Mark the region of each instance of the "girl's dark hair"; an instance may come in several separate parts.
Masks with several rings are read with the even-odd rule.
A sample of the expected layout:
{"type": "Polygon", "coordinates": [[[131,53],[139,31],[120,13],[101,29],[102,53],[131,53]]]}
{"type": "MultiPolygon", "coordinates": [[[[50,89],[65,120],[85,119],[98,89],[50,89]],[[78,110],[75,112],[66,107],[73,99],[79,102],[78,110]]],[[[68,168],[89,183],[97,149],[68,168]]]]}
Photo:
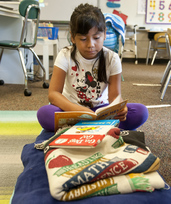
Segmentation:
{"type": "MultiPolygon", "coordinates": [[[[88,34],[89,30],[94,27],[97,27],[98,31],[105,32],[106,27],[104,15],[103,14],[99,8],[92,5],[90,5],[86,3],[87,4],[81,4],[77,7],[75,9],[71,16],[70,21],[70,28],[71,36],[74,38],[78,33],[84,35],[88,34]]],[[[106,70],[106,66],[103,49],[99,52],[99,56],[98,75],[98,81],[107,83],[106,70]]],[[[78,67],[79,67],[78,63],[75,58],[76,49],[76,45],[74,43],[73,45],[73,49],[71,55],[71,57],[74,61],[78,67]]]]}

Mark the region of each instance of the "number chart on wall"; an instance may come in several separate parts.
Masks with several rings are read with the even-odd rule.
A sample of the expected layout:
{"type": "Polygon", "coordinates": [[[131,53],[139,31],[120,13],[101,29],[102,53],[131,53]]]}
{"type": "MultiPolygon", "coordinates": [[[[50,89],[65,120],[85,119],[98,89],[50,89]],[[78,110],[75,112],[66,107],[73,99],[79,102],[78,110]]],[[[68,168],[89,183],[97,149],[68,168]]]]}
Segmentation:
{"type": "Polygon", "coordinates": [[[146,0],[146,23],[151,24],[171,24],[171,0],[146,0]]]}

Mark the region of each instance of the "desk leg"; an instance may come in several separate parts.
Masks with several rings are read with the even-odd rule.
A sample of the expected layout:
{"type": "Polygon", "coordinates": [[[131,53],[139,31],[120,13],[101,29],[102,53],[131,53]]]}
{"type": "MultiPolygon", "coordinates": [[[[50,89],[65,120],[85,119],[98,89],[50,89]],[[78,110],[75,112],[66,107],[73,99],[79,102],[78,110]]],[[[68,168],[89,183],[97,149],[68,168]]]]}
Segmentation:
{"type": "Polygon", "coordinates": [[[148,65],[149,56],[151,48],[151,41],[150,39],[149,43],[147,55],[146,60],[146,65],[148,65]]]}
{"type": "Polygon", "coordinates": [[[43,47],[43,64],[45,69],[46,77],[46,78],[44,79],[49,80],[49,45],[44,44],[43,47]]]}
{"type": "Polygon", "coordinates": [[[53,44],[53,65],[55,61],[58,53],[58,39],[56,44],[53,44]]]}
{"type": "Polygon", "coordinates": [[[54,64],[57,54],[57,45],[55,43],[53,46],[53,64],[54,64]]]}

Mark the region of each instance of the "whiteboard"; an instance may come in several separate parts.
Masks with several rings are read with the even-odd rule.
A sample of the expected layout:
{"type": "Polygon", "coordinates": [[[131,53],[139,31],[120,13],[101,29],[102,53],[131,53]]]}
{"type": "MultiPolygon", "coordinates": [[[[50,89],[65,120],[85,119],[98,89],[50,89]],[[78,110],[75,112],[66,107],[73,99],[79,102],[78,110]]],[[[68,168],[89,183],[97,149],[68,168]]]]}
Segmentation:
{"type": "Polygon", "coordinates": [[[82,4],[88,3],[93,5],[96,6],[98,5],[98,0],[44,0],[44,7],[41,6],[40,20],[49,21],[69,21],[72,13],[76,6],[77,7],[79,4],[84,3],[82,4]]]}

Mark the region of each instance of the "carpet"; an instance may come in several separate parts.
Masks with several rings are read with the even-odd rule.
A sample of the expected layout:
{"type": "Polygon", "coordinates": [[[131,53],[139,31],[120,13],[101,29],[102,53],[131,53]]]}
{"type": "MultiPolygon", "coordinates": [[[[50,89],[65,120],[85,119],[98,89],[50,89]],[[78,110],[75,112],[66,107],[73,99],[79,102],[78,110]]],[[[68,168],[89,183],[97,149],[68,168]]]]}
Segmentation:
{"type": "MultiPolygon", "coordinates": [[[[41,128],[38,123],[36,117],[36,111],[41,107],[48,104],[48,89],[42,89],[42,82],[37,82],[35,83],[29,82],[29,89],[32,90],[32,97],[25,97],[23,93],[24,90],[23,85],[5,84],[4,86],[0,86],[0,109],[5,111],[0,111],[0,143],[1,141],[0,156],[0,204],[4,204],[9,203],[9,200],[14,188],[17,179],[23,169],[20,158],[22,149],[25,144],[34,142],[37,135],[41,132],[41,128]]],[[[154,108],[149,108],[149,117],[146,123],[138,129],[145,132],[146,143],[154,154],[156,154],[161,160],[161,165],[159,171],[169,185],[171,185],[171,123],[171,86],[168,87],[163,101],[160,101],[160,86],[136,86],[133,84],[159,84],[167,63],[161,64],[155,63],[153,66],[142,63],[135,64],[130,62],[131,63],[123,63],[123,70],[124,82],[122,82],[122,95],[124,99],[128,99],[130,103],[141,103],[147,106],[154,106],[154,108]]]]}
{"type": "Polygon", "coordinates": [[[18,175],[23,171],[23,166],[20,159],[23,146],[26,144],[34,142],[36,137],[40,134],[41,130],[42,129],[37,120],[36,111],[0,111],[0,142],[1,146],[0,151],[0,179],[1,177],[0,186],[0,204],[8,204],[14,188],[18,175]]]}
{"type": "MultiPolygon", "coordinates": [[[[0,111],[0,142],[1,146],[0,151],[0,179],[1,177],[0,186],[0,204],[8,204],[12,194],[18,177],[23,171],[23,166],[20,159],[22,150],[25,144],[34,143],[35,139],[40,133],[42,129],[37,120],[36,113],[38,111],[0,111]]],[[[146,143],[154,154],[156,154],[161,160],[161,165],[159,171],[169,185],[171,185],[171,178],[170,174],[171,164],[171,139],[170,135],[171,129],[170,125],[171,117],[170,113],[171,109],[170,105],[163,106],[148,106],[149,110],[149,116],[148,121],[142,126],[138,129],[145,132],[146,143]],[[165,117],[161,117],[161,115],[167,115],[167,121],[165,117]],[[155,119],[158,118],[158,120],[155,119]]]]}

